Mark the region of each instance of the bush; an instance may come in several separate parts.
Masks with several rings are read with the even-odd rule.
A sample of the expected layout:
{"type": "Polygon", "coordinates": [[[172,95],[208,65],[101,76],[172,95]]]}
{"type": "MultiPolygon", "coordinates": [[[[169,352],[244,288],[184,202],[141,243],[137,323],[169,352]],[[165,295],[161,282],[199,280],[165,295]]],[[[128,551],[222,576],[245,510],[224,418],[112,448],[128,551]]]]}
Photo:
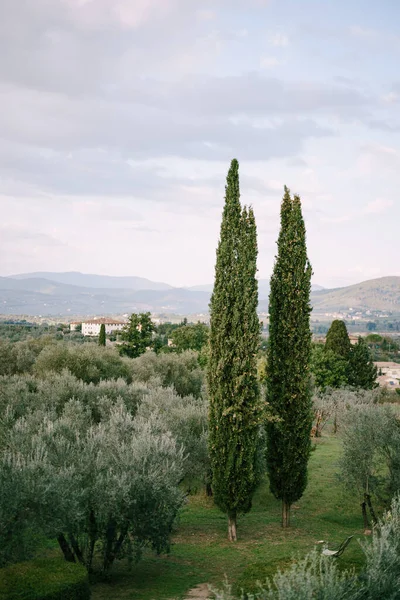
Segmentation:
{"type": "Polygon", "coordinates": [[[0,600],[89,600],[91,595],[87,572],[82,566],[72,563],[67,563],[60,559],[50,559],[46,558],[29,562],[19,563],[0,570],[0,600]]]}
{"type": "Polygon", "coordinates": [[[76,377],[87,383],[99,383],[101,380],[122,378],[129,379],[128,367],[126,361],[120,357],[114,348],[106,348],[95,345],[88,344],[83,346],[63,343],[59,344],[44,348],[39,355],[33,368],[34,373],[40,377],[47,377],[49,372],[61,373],[66,370],[70,371],[76,377]]]}
{"type": "Polygon", "coordinates": [[[196,398],[201,398],[204,379],[204,375],[199,365],[198,358],[198,354],[193,351],[189,350],[178,354],[161,354],[157,355],[153,352],[147,352],[141,356],[129,362],[131,374],[133,381],[143,382],[147,383],[156,382],[164,387],[168,387],[173,386],[180,396],[193,396],[196,398]]]}

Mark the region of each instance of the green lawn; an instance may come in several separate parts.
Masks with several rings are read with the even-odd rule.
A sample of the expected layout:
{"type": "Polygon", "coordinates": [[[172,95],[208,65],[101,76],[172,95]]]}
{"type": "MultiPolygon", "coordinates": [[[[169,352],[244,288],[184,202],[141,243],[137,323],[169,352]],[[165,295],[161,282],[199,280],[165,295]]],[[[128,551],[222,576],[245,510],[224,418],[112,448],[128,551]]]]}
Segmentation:
{"type": "Polygon", "coordinates": [[[272,575],[278,567],[285,568],[296,556],[302,556],[312,549],[319,540],[327,541],[330,547],[337,545],[349,535],[356,535],[339,562],[343,568],[360,568],[364,557],[356,538],[363,539],[361,512],[357,498],[349,498],[344,492],[336,476],[338,459],[340,451],[340,441],[333,437],[325,437],[319,440],[310,460],[309,485],[303,498],[293,507],[291,529],[283,531],[280,525],[280,504],[270,495],[267,484],[262,485],[255,496],[252,511],[240,519],[238,525],[238,541],[235,545],[227,541],[227,519],[212,505],[212,501],[202,495],[191,497],[182,512],[173,537],[173,544],[170,555],[157,557],[148,553],[130,572],[124,563],[116,564],[109,583],[98,583],[93,586],[93,600],[116,600],[123,599],[148,600],[181,599],[190,588],[204,582],[220,585],[225,575],[237,586],[247,585],[256,579],[272,575]]]}

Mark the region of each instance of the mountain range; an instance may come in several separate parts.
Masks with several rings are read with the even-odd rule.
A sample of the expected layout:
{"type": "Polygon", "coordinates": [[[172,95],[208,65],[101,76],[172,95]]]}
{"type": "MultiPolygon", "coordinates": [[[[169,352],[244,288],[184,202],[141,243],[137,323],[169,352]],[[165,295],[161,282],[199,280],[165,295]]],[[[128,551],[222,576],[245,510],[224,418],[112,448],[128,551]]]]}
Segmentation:
{"type": "MultiPolygon", "coordinates": [[[[48,316],[125,314],[133,312],[150,311],[159,313],[192,314],[207,312],[213,284],[208,284],[183,288],[177,288],[167,284],[138,277],[120,277],[70,272],[65,273],[37,272],[0,277],[0,313],[7,315],[39,315],[48,316]]],[[[315,312],[329,312],[354,310],[369,311],[389,311],[393,313],[400,313],[400,277],[385,277],[338,289],[325,289],[317,285],[313,285],[311,299],[315,312]]],[[[259,285],[260,311],[268,311],[269,281],[261,278],[259,285]]]]}

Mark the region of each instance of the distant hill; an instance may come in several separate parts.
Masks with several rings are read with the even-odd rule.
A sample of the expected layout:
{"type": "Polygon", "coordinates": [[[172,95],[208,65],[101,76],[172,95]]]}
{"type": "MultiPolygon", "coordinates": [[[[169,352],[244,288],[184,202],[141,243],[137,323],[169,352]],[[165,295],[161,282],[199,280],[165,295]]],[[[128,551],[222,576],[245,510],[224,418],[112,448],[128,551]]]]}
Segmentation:
{"type": "Polygon", "coordinates": [[[166,283],[158,282],[154,282],[145,278],[133,276],[108,276],[92,274],[86,274],[78,272],[37,272],[33,273],[12,275],[8,278],[22,280],[35,278],[44,279],[64,284],[94,288],[124,289],[139,290],[165,290],[174,288],[166,283]]]}
{"type": "MultiPolygon", "coordinates": [[[[259,279],[258,282],[259,295],[260,299],[267,299],[269,296],[270,288],[269,279],[259,279]]],[[[213,288],[213,284],[204,284],[206,285],[193,286],[185,289],[192,291],[204,291],[212,293],[213,288]]],[[[317,284],[312,284],[312,290],[315,291],[323,290],[324,288],[317,284]]]]}
{"type": "Polygon", "coordinates": [[[315,310],[337,311],[351,308],[355,309],[389,311],[400,313],[400,277],[394,276],[392,277],[386,277],[365,281],[361,283],[341,288],[317,291],[312,294],[312,303],[315,310]]]}
{"type": "Polygon", "coordinates": [[[192,292],[182,289],[170,287],[164,290],[139,290],[111,288],[95,288],[65,284],[40,278],[15,279],[0,277],[0,314],[15,315],[20,314],[29,315],[64,316],[69,314],[92,315],[122,314],[134,312],[153,311],[159,311],[182,314],[187,314],[207,311],[210,294],[206,292],[192,292]]]}
{"type": "MultiPolygon", "coordinates": [[[[13,277],[0,277],[0,313],[7,315],[32,315],[65,316],[69,314],[92,315],[120,314],[146,311],[181,314],[207,313],[212,285],[207,285],[190,288],[178,288],[137,277],[112,277],[92,275],[84,275],[80,273],[57,273],[57,278],[67,280],[63,282],[27,274],[13,277]],[[163,289],[151,288],[133,288],[137,285],[164,286],[163,289]],[[83,280],[89,285],[78,285],[66,282],[70,280],[83,280]],[[93,287],[96,281],[103,283],[103,287],[93,287]],[[121,280],[124,287],[115,287],[121,280]],[[127,282],[133,287],[126,287],[127,282]]],[[[365,311],[370,310],[389,311],[400,314],[400,277],[386,277],[360,283],[355,285],[331,290],[318,289],[322,286],[313,286],[311,301],[315,312],[332,312],[347,311],[351,308],[365,311]]],[[[259,281],[260,299],[259,307],[261,311],[268,311],[269,282],[265,279],[259,281]]]]}

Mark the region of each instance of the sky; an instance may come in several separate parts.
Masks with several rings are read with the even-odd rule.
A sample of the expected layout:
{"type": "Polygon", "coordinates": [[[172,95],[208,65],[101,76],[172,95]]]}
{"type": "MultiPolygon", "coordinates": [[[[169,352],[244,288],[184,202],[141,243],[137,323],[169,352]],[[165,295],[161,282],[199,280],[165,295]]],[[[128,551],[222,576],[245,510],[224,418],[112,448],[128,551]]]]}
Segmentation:
{"type": "Polygon", "coordinates": [[[179,286],[212,283],[224,196],[225,181],[231,158],[239,159],[242,203],[253,206],[257,220],[259,250],[258,277],[270,278],[279,230],[279,213],[284,184],[301,196],[314,283],[328,287],[338,287],[377,277],[400,274],[400,201],[398,195],[400,166],[400,2],[395,0],[118,0],[0,0],[0,276],[37,271],[77,271],[110,275],[135,275],[179,286]]]}

